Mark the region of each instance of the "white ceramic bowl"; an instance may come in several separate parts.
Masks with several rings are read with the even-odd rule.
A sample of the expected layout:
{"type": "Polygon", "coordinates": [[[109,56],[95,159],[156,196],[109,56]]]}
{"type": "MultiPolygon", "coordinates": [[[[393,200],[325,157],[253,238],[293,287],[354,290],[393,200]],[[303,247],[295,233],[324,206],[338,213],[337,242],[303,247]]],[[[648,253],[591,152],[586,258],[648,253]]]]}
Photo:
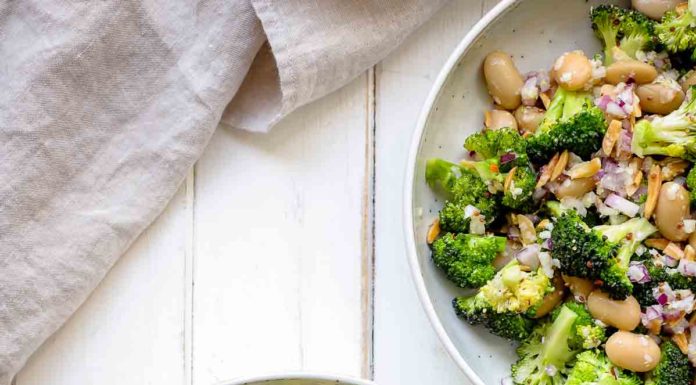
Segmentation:
{"type": "MultiPolygon", "coordinates": [[[[425,236],[428,228],[437,215],[442,203],[426,184],[424,176],[426,159],[437,157],[454,160],[461,159],[464,154],[463,143],[466,137],[482,127],[483,112],[493,106],[486,89],[481,68],[486,53],[498,49],[511,53],[520,72],[550,68],[559,55],[569,50],[582,49],[588,56],[601,51],[601,45],[593,35],[588,16],[590,6],[610,1],[582,0],[503,0],[473,27],[457,47],[441,71],[424,106],[414,134],[405,181],[404,212],[408,257],[421,301],[437,334],[453,359],[476,385],[497,384],[508,375],[510,366],[516,357],[513,345],[508,341],[491,335],[481,328],[470,326],[456,317],[451,305],[452,298],[466,292],[452,284],[433,266],[425,236]]],[[[628,6],[630,1],[611,1],[622,6],[628,6]]]]}
{"type": "Polygon", "coordinates": [[[220,382],[216,385],[375,385],[373,382],[360,379],[331,375],[301,372],[289,373],[251,377],[240,378],[238,379],[220,382]]]}

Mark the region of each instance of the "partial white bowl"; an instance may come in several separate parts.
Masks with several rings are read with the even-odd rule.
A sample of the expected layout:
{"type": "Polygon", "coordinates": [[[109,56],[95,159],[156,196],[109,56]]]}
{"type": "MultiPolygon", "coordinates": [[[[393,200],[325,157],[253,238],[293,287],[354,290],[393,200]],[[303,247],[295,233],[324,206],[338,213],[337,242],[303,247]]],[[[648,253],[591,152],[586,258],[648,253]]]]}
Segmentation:
{"type": "Polygon", "coordinates": [[[220,382],[216,385],[375,385],[373,382],[365,380],[341,376],[302,372],[287,373],[250,377],[239,378],[232,380],[220,382]]]}
{"type": "MultiPolygon", "coordinates": [[[[464,154],[463,143],[466,137],[482,127],[483,112],[493,106],[487,93],[481,69],[483,60],[487,53],[497,49],[511,53],[520,72],[550,68],[557,57],[565,51],[581,49],[589,56],[601,51],[601,46],[591,31],[588,15],[591,6],[609,1],[583,0],[502,0],[496,7],[477,23],[456,48],[440,73],[423,108],[413,138],[406,175],[404,194],[404,214],[408,256],[416,286],[424,308],[436,332],[451,356],[470,379],[477,385],[497,384],[508,375],[511,363],[516,359],[514,345],[508,341],[491,335],[481,328],[471,326],[456,317],[451,305],[452,299],[467,292],[452,284],[432,264],[429,248],[425,241],[426,232],[443,204],[426,184],[424,176],[426,160],[435,157],[454,160],[461,159],[464,154]]],[[[629,6],[630,1],[610,1],[622,6],[629,6]]]]}

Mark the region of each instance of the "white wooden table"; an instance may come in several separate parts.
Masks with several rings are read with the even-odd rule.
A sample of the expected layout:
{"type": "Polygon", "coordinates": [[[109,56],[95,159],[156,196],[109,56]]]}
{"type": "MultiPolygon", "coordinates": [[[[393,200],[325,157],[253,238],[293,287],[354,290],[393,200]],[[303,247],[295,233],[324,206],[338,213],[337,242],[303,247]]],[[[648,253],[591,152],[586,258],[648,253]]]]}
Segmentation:
{"type": "Polygon", "coordinates": [[[418,113],[442,64],[464,34],[498,0],[455,0],[381,63],[343,89],[291,115],[267,136],[220,129],[167,210],[125,255],[78,313],[36,354],[16,379],[16,385],[140,385],[208,385],[228,378],[288,370],[322,371],[371,378],[384,385],[463,384],[469,383],[443,350],[421,309],[407,266],[402,228],[401,197],[408,146],[418,113]]]}

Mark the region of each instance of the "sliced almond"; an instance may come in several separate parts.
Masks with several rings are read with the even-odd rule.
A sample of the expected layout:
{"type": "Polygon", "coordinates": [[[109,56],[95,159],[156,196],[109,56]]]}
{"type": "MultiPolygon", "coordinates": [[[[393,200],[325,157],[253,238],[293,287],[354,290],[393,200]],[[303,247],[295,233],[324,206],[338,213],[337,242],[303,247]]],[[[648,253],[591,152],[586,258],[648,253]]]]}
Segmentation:
{"type": "Polygon", "coordinates": [[[687,161],[679,159],[672,159],[664,164],[661,170],[661,177],[663,182],[667,181],[671,181],[678,176],[684,174],[689,165],[687,161]]]}
{"type": "Polygon", "coordinates": [[[686,245],[684,249],[684,258],[689,261],[696,261],[696,249],[695,249],[690,245],[686,245]]]}
{"type": "Polygon", "coordinates": [[[432,244],[439,235],[440,233],[440,223],[439,218],[436,218],[431,225],[428,231],[427,236],[427,242],[428,244],[432,244]]]}
{"type": "Polygon", "coordinates": [[[644,217],[649,219],[652,215],[656,206],[660,191],[662,183],[661,173],[661,169],[659,165],[653,164],[650,169],[648,177],[647,199],[646,200],[644,210],[644,217]]]}
{"type": "Polygon", "coordinates": [[[660,250],[664,250],[668,245],[670,242],[669,240],[662,238],[652,238],[645,240],[645,242],[644,242],[646,246],[660,250]]]}
{"type": "Polygon", "coordinates": [[[517,214],[517,220],[520,231],[522,243],[526,245],[536,243],[537,238],[535,229],[533,223],[529,218],[521,214],[517,214]]]}
{"type": "Polygon", "coordinates": [[[506,177],[504,181],[504,191],[509,191],[511,185],[516,171],[517,169],[517,167],[513,167],[509,172],[506,177]]]}
{"type": "Polygon", "coordinates": [[[552,173],[555,167],[558,162],[560,155],[559,153],[556,153],[545,167],[542,168],[542,171],[536,186],[536,188],[540,188],[550,181],[552,173]]]}
{"type": "Polygon", "coordinates": [[[634,176],[632,183],[630,186],[626,187],[626,192],[628,196],[633,196],[636,192],[640,187],[642,180],[643,176],[643,172],[639,169],[638,171],[634,176]]]}
{"type": "Polygon", "coordinates": [[[564,150],[561,154],[557,162],[554,166],[551,174],[550,181],[554,181],[562,174],[566,167],[568,163],[570,156],[568,150],[564,150]]]}
{"type": "Polygon", "coordinates": [[[671,242],[664,248],[663,253],[677,260],[683,259],[685,257],[685,253],[678,244],[671,242]]]}
{"type": "Polygon", "coordinates": [[[671,340],[677,345],[684,355],[688,353],[688,340],[685,333],[680,333],[672,336],[671,340]]]}
{"type": "Polygon", "coordinates": [[[549,219],[547,218],[545,218],[538,223],[536,227],[537,230],[543,230],[551,223],[549,219]]]}
{"type": "Polygon", "coordinates": [[[490,127],[492,124],[492,114],[490,110],[486,110],[484,113],[484,126],[486,127],[490,127]]]}
{"type": "Polygon", "coordinates": [[[595,158],[590,161],[579,163],[575,165],[568,171],[566,173],[571,179],[575,179],[591,177],[598,173],[601,168],[601,162],[599,158],[595,158]]]}
{"type": "Polygon", "coordinates": [[[617,120],[612,120],[608,127],[604,137],[602,145],[602,149],[605,155],[610,155],[615,145],[619,138],[621,131],[622,127],[622,123],[617,120]]]}
{"type": "Polygon", "coordinates": [[[651,335],[659,335],[661,331],[661,328],[662,324],[661,319],[653,319],[655,320],[651,320],[647,326],[648,332],[651,335]]]}
{"type": "Polygon", "coordinates": [[[539,96],[543,104],[545,109],[548,109],[551,102],[551,98],[545,93],[540,93],[540,95],[539,96]]]}

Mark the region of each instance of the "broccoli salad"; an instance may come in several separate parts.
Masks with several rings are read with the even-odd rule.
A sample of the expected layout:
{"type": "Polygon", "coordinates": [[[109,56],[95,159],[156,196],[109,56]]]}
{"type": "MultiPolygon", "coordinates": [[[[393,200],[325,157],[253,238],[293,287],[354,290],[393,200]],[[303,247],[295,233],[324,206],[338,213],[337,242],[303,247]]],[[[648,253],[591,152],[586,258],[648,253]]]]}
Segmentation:
{"type": "Polygon", "coordinates": [[[661,12],[641,8],[650,1],[634,1],[635,10],[605,4],[591,8],[588,23],[604,48],[600,53],[569,51],[559,56],[549,69],[520,74],[510,55],[500,51],[490,52],[483,64],[483,74],[495,107],[484,113],[484,129],[465,139],[463,160],[430,159],[426,165],[426,182],[444,198],[444,205],[426,235],[435,267],[469,295],[453,298],[454,311],[461,319],[517,344],[518,359],[504,383],[531,385],[688,385],[696,382],[696,217],[691,210],[696,201],[696,61],[696,0],[665,7],[661,12]]]}

